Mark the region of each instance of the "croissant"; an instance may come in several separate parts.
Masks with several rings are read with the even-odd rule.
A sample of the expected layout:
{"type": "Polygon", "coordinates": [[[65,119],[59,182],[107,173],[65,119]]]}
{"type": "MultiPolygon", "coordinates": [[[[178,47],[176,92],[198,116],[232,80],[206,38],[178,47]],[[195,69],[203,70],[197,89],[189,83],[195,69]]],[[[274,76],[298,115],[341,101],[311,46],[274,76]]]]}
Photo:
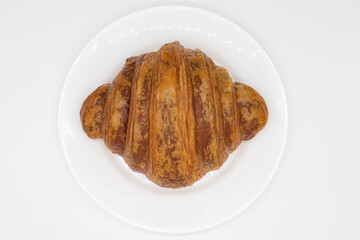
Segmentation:
{"type": "Polygon", "coordinates": [[[233,81],[225,68],[215,65],[211,58],[198,49],[193,50],[184,48],[178,41],[164,45],[156,52],[151,52],[128,58],[123,68],[111,84],[105,84],[99,87],[87,97],[81,108],[80,114],[83,130],[92,139],[101,138],[112,152],[121,156],[132,170],[143,174],[154,183],[164,188],[179,188],[191,185],[210,171],[219,169],[226,160],[229,154],[235,150],[243,140],[250,140],[266,125],[268,117],[268,111],[264,99],[252,88],[244,84],[233,81]]]}

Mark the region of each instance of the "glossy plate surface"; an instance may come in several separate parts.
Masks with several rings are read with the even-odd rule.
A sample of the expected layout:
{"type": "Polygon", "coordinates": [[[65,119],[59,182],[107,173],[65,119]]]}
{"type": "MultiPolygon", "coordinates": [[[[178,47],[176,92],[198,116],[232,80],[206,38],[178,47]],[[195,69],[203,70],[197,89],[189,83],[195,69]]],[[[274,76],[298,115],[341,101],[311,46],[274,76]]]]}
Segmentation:
{"type": "Polygon", "coordinates": [[[73,65],[66,79],[59,105],[59,131],[63,149],[67,160],[74,175],[86,192],[102,207],[120,219],[130,224],[153,231],[173,233],[181,233],[198,231],[213,227],[230,219],[250,205],[262,192],[269,182],[279,164],[285,143],[287,131],[287,110],[285,97],[279,76],[271,61],[258,43],[237,25],[213,13],[204,10],[188,7],[172,6],[147,9],[130,14],[116,21],[97,34],[84,48],[73,65]],[[234,81],[242,82],[251,86],[261,94],[267,103],[269,111],[269,120],[267,126],[255,138],[248,142],[243,142],[218,171],[211,172],[193,186],[177,190],[159,188],[141,175],[131,171],[120,156],[114,155],[107,149],[102,141],[89,139],[83,131],[81,126],[79,112],[84,99],[97,87],[104,83],[109,83],[122,68],[126,58],[150,51],[156,51],[164,44],[177,40],[186,48],[199,48],[214,60],[216,64],[227,68],[234,81]]]}

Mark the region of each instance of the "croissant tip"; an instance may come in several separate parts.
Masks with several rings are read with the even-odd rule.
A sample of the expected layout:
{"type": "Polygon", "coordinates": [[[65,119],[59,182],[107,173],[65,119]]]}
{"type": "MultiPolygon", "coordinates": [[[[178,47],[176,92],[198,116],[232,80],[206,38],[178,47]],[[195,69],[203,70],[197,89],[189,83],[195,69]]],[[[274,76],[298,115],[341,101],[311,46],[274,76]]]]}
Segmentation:
{"type": "Polygon", "coordinates": [[[265,126],[267,122],[268,118],[268,111],[266,103],[262,96],[255,90],[251,87],[245,84],[236,82],[234,83],[237,101],[238,109],[239,110],[242,134],[242,140],[247,141],[251,139],[257,135],[259,131],[261,131],[265,126]]]}
{"type": "Polygon", "coordinates": [[[107,96],[108,89],[110,88],[110,84],[104,84],[93,91],[86,99],[82,105],[80,112],[80,116],[82,127],[84,131],[90,138],[95,139],[102,138],[101,127],[102,129],[103,113],[107,96]]]}

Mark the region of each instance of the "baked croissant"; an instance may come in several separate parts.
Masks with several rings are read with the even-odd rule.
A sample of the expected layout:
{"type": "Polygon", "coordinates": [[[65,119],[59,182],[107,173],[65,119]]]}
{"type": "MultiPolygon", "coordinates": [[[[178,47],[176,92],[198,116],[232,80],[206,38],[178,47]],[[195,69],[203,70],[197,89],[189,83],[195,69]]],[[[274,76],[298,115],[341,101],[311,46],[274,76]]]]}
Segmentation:
{"type": "Polygon", "coordinates": [[[124,67],[111,84],[105,84],[99,87],[87,97],[82,106],[80,113],[83,130],[91,139],[101,138],[112,152],[123,157],[130,168],[134,171],[145,174],[149,180],[162,187],[171,188],[179,188],[192,185],[208,172],[219,168],[226,160],[229,154],[235,150],[243,140],[250,140],[265,126],[268,116],[268,111],[264,100],[253,88],[241,83],[234,83],[226,69],[215,65],[211,58],[198,49],[185,49],[178,41],[163,45],[157,52],[151,52],[127,59],[124,67]]]}

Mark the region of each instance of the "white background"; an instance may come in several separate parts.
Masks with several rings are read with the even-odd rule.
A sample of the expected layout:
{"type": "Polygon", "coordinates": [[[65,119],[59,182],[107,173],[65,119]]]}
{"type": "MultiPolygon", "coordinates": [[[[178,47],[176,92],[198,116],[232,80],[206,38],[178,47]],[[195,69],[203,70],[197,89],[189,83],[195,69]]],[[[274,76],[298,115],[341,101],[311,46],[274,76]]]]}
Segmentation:
{"type": "Polygon", "coordinates": [[[20,1],[0,0],[0,150],[0,239],[215,239],[327,239],[360,239],[360,21],[360,1],[315,1],[311,0],[295,1],[278,0],[218,1],[131,1],[117,0],[87,1],[83,0],[43,1],[20,1]],[[283,82],[289,109],[289,134],[282,162],[271,183],[259,199],[244,212],[226,223],[207,231],[186,235],[176,235],[157,234],[133,227],[116,219],[93,202],[82,189],[70,172],[61,149],[57,129],[57,115],[60,93],[68,70],[84,45],[100,30],[115,20],[134,11],[163,4],[193,6],[212,11],[233,21],[252,35],[268,53],[278,70],[283,82]]]}

